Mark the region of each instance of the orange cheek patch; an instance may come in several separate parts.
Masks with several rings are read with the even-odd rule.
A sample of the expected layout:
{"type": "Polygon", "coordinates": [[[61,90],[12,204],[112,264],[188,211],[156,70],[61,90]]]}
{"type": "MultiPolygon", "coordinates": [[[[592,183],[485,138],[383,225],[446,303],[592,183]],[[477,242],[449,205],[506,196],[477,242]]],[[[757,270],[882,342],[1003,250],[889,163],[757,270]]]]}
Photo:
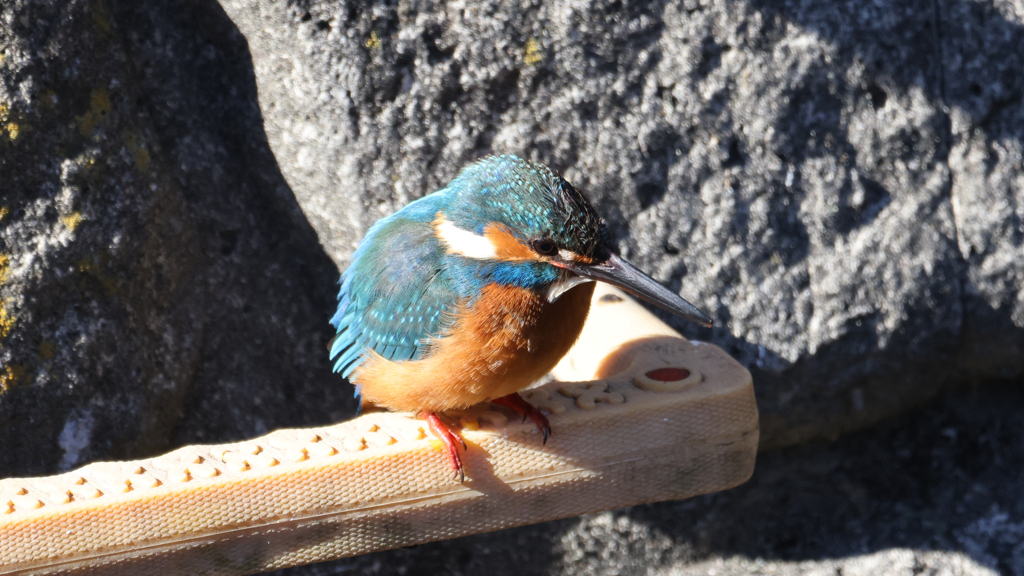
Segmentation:
{"type": "Polygon", "coordinates": [[[537,260],[539,259],[535,252],[528,246],[524,244],[517,238],[504,225],[490,225],[484,228],[484,237],[488,239],[494,247],[498,259],[507,261],[514,260],[537,260]]]}
{"type": "Polygon", "coordinates": [[[596,261],[595,259],[590,257],[574,253],[572,260],[577,263],[590,265],[595,263],[596,261]]]}

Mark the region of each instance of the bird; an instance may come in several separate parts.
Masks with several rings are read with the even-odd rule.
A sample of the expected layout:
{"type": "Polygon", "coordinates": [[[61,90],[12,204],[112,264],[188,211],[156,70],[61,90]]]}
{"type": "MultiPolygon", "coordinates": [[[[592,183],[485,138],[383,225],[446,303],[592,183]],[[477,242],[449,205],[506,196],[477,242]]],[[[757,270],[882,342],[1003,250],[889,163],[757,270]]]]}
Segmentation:
{"type": "Polygon", "coordinates": [[[487,401],[508,408],[537,424],[545,445],[552,428],[546,416],[517,393],[544,377],[574,345],[588,315],[595,281],[606,282],[681,317],[710,328],[713,319],[617,255],[605,221],[578,189],[545,165],[509,154],[489,156],[463,169],[447,186],[416,200],[372,225],[353,253],[341,277],[337,309],[330,321],[336,333],[328,348],[334,371],[354,384],[356,397],[364,405],[418,414],[442,443],[455,479],[466,480],[459,448],[467,449],[461,433],[439,416],[446,410],[464,409],[487,401]]]}

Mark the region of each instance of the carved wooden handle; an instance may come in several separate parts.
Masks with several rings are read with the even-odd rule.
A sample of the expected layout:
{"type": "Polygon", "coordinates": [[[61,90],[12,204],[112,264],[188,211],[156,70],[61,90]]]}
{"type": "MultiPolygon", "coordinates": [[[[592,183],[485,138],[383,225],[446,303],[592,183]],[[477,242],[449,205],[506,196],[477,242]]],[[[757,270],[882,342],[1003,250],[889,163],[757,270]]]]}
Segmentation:
{"type": "Polygon", "coordinates": [[[599,284],[590,318],[579,342],[553,373],[560,379],[522,394],[549,415],[554,434],[545,447],[533,422],[521,423],[502,407],[486,406],[446,414],[464,425],[466,483],[454,483],[439,444],[426,431],[425,423],[406,414],[378,413],[325,428],[282,430],[239,444],[186,447],[159,457],[131,462],[95,463],[66,474],[42,478],[0,480],[0,574],[245,574],[511,527],[646,502],[683,498],[733,487],[751,475],[758,441],[757,412],[749,372],[715,346],[687,342],[621,292],[599,284]]]}

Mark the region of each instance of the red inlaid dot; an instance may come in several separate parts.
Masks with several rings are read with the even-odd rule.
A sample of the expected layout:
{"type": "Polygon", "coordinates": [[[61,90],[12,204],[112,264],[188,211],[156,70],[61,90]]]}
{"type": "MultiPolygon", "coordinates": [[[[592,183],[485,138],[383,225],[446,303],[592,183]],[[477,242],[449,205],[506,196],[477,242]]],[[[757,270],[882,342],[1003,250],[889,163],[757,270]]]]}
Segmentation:
{"type": "Polygon", "coordinates": [[[647,377],[653,380],[665,382],[681,381],[684,380],[690,376],[690,371],[683,368],[667,367],[653,370],[646,373],[647,377]]]}

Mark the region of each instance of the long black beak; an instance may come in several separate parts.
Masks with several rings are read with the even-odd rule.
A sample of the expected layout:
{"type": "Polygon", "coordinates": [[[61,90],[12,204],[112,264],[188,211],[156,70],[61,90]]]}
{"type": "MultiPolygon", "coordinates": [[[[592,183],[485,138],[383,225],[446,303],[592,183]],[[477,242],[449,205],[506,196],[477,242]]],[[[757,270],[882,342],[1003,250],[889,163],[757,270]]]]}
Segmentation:
{"type": "Polygon", "coordinates": [[[574,262],[557,262],[555,265],[572,271],[581,276],[589,279],[607,282],[676,315],[706,327],[713,326],[713,320],[693,305],[672,292],[619,256],[612,254],[606,261],[596,264],[582,264],[574,262]]]}

